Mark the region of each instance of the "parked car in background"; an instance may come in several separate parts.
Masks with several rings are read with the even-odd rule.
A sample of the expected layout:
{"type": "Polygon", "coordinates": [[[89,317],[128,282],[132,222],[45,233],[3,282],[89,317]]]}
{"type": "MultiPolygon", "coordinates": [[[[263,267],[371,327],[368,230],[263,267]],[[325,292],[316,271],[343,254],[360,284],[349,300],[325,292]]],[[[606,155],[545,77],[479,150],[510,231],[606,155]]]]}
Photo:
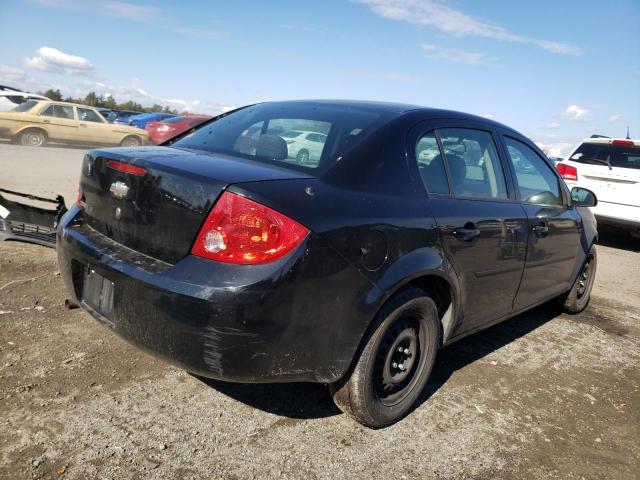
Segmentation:
{"type": "Polygon", "coordinates": [[[578,313],[587,306],[596,271],[595,221],[588,207],[597,201],[591,192],[578,187],[570,191],[546,156],[527,138],[508,127],[482,117],[408,105],[339,101],[299,101],[259,104],[232,111],[163,146],[132,149],[96,149],[85,154],[80,177],[80,197],[57,226],[57,252],[61,274],[70,296],[99,322],[132,343],[196,374],[234,382],[271,382],[304,381],[329,384],[336,405],[370,428],[386,426],[405,416],[423,394],[439,348],[548,301],[557,301],[567,312],[578,313]],[[318,160],[306,164],[291,159],[285,133],[305,124],[308,132],[326,132],[318,160]],[[515,155],[532,168],[514,169],[515,155]]]}
{"type": "Polygon", "coordinates": [[[21,104],[28,100],[50,100],[46,97],[41,95],[21,91],[7,86],[0,85],[0,112],[5,111],[10,111],[21,104]]]}
{"type": "Polygon", "coordinates": [[[327,139],[327,134],[310,131],[289,130],[279,135],[287,142],[288,157],[296,159],[297,162],[303,164],[319,162],[324,145],[327,139]]]}
{"type": "Polygon", "coordinates": [[[599,135],[585,140],[564,160],[555,166],[569,187],[578,186],[592,190],[598,198],[598,205],[592,209],[599,224],[627,231],[640,239],[640,140],[604,137],[599,135]]]}
{"type": "Polygon", "coordinates": [[[143,145],[148,139],[147,131],[133,127],[121,125],[109,124],[95,108],[64,102],[33,100],[28,100],[9,112],[0,112],[0,136],[15,140],[26,146],[43,146],[49,141],[95,145],[118,145],[131,147],[143,145]]]}
{"type": "Polygon", "coordinates": [[[178,115],[167,113],[156,112],[154,113],[144,113],[132,116],[128,118],[128,125],[134,126],[138,128],[145,129],[148,122],[155,121],[161,121],[170,118],[176,117],[178,115]]]}
{"type": "Polygon", "coordinates": [[[111,118],[111,123],[121,124],[125,125],[129,125],[129,119],[133,116],[139,115],[143,113],[143,112],[123,110],[112,110],[113,114],[114,114],[111,118]]]}
{"type": "Polygon", "coordinates": [[[155,144],[160,144],[190,129],[195,127],[212,118],[211,116],[201,115],[191,115],[187,116],[178,116],[160,121],[149,121],[146,128],[149,134],[150,140],[155,144]]]}

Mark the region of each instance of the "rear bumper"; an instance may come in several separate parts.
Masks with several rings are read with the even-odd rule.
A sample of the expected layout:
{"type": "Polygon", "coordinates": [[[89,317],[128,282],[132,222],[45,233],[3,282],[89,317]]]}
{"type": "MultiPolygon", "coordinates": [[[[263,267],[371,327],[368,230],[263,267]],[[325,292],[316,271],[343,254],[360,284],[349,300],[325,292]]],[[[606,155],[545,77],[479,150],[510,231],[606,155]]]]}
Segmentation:
{"type": "Polygon", "coordinates": [[[373,310],[364,300],[374,287],[320,239],[312,235],[285,260],[262,266],[233,266],[189,256],[172,265],[145,256],[114,242],[87,226],[73,221],[82,215],[75,206],[62,220],[58,229],[57,250],[61,274],[69,291],[80,305],[100,322],[131,343],[167,361],[193,373],[222,380],[246,382],[273,382],[296,381],[333,382],[341,378],[348,369],[373,310]],[[88,306],[81,297],[84,272],[88,266],[113,283],[113,309],[108,318],[88,306]]]}

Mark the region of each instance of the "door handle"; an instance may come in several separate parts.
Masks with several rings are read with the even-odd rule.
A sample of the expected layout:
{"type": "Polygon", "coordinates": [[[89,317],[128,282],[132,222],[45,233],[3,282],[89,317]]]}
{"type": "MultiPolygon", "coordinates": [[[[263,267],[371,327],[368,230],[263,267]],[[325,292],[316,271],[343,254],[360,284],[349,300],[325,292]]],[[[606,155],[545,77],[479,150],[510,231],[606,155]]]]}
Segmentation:
{"type": "Polygon", "coordinates": [[[467,224],[463,227],[456,228],[452,231],[452,235],[456,238],[461,239],[466,242],[471,242],[476,238],[480,236],[480,230],[475,228],[473,224],[467,224]]]}
{"type": "Polygon", "coordinates": [[[43,123],[50,123],[50,120],[45,119],[44,118],[43,123]]]}
{"type": "Polygon", "coordinates": [[[545,237],[548,233],[549,229],[544,223],[540,223],[540,224],[533,227],[532,228],[533,233],[539,238],[541,238],[545,237]]]}

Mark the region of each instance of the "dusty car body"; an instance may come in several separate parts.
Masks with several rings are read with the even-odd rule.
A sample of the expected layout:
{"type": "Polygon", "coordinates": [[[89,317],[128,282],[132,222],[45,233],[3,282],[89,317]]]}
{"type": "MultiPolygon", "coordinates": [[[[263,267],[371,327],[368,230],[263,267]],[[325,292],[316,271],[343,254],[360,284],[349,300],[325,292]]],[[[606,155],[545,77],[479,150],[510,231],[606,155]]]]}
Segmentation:
{"type": "Polygon", "coordinates": [[[144,130],[133,127],[108,123],[102,115],[95,109],[91,107],[64,102],[28,100],[9,112],[0,112],[0,137],[14,139],[27,146],[43,146],[49,141],[65,143],[116,146],[139,146],[148,141],[148,133],[144,130]]]}
{"type": "Polygon", "coordinates": [[[162,147],[92,150],[84,157],[79,199],[58,226],[58,256],[63,280],[74,299],[97,320],[137,346],[197,374],[228,381],[251,382],[308,381],[330,383],[336,404],[363,424],[374,427],[389,425],[407,413],[424,387],[439,348],[549,300],[560,298],[568,311],[576,313],[586,307],[595,272],[595,222],[587,207],[596,201],[585,189],[570,192],[551,163],[532,142],[503,124],[461,113],[406,105],[338,101],[265,103],[233,111],[162,147]],[[277,133],[302,129],[327,132],[319,163],[302,164],[289,157],[286,140],[277,133]],[[520,152],[517,167],[510,148],[520,152]]]}

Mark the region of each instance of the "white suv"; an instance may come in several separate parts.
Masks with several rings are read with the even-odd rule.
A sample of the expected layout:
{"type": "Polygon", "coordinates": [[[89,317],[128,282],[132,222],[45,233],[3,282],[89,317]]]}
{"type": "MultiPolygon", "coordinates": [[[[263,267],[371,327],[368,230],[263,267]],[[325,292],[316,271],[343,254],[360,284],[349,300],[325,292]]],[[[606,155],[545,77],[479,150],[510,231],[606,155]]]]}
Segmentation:
{"type": "Polygon", "coordinates": [[[48,98],[41,95],[25,92],[9,87],[0,84],[0,111],[9,111],[28,100],[32,99],[37,100],[49,100],[48,98]]]}
{"type": "Polygon", "coordinates": [[[620,228],[627,230],[635,237],[640,237],[640,140],[617,139],[595,136],[583,141],[581,145],[572,152],[567,159],[557,164],[557,169],[569,187],[579,186],[593,191],[597,197],[598,203],[592,210],[599,224],[620,228]]]}

